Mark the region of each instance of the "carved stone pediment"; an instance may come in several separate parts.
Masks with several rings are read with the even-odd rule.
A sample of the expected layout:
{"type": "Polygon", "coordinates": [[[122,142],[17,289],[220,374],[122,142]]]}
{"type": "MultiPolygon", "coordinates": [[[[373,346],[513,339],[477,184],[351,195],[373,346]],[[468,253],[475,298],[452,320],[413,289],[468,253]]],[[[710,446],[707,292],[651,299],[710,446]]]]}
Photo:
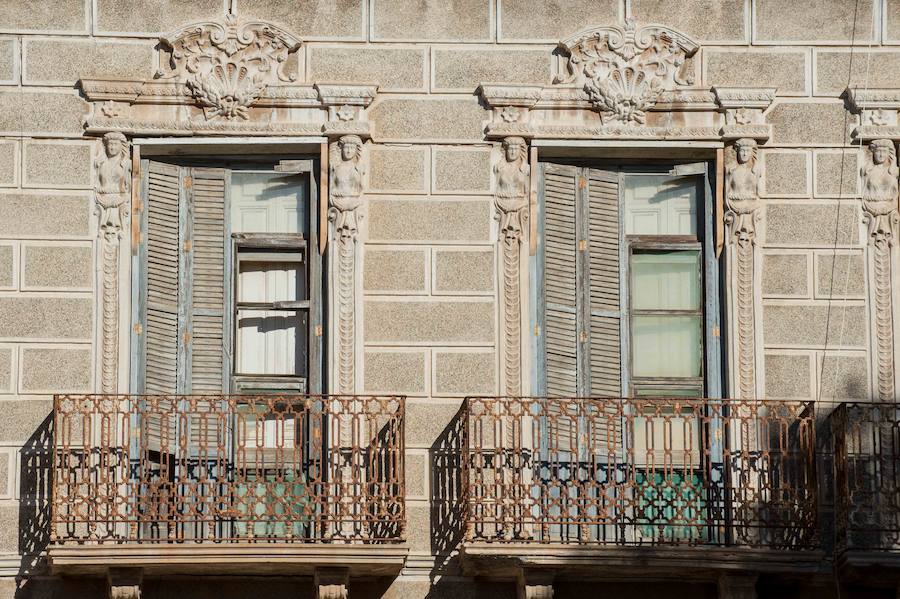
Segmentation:
{"type": "Polygon", "coordinates": [[[219,20],[192,24],[160,38],[160,63],[162,67],[150,80],[123,80],[83,79],[78,83],[92,108],[84,124],[88,133],[99,134],[116,131],[132,135],[261,135],[299,136],[317,135],[370,137],[366,109],[375,98],[378,86],[371,84],[333,84],[297,81],[298,74],[296,53],[302,44],[298,38],[274,24],[228,14],[219,20]]]}
{"type": "Polygon", "coordinates": [[[647,112],[654,106],[660,93],[671,90],[678,86],[693,85],[693,75],[685,71],[687,59],[695,54],[699,46],[685,35],[665,27],[654,25],[637,28],[634,19],[627,19],[623,26],[601,27],[588,30],[561,42],[559,50],[567,58],[566,74],[556,79],[555,83],[573,84],[583,90],[594,107],[600,112],[604,124],[645,124],[647,112]]]}
{"type": "Polygon", "coordinates": [[[249,108],[262,94],[269,85],[296,81],[296,73],[285,72],[289,57],[299,49],[301,44],[297,38],[275,25],[261,21],[241,19],[229,13],[222,20],[198,23],[180,29],[170,35],[159,38],[164,53],[169,54],[165,66],[156,73],[155,78],[183,83],[209,118],[249,119],[249,108]]]}

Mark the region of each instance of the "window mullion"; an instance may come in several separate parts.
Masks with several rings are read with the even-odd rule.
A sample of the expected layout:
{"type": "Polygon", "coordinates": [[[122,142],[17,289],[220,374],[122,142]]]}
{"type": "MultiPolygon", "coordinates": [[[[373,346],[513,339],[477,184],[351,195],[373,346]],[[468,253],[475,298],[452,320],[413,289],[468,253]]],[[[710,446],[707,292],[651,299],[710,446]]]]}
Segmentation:
{"type": "Polygon", "coordinates": [[[591,396],[590,363],[590,339],[591,317],[590,279],[589,182],[586,169],[579,169],[577,177],[578,184],[576,194],[576,253],[576,336],[577,374],[576,387],[578,396],[587,397],[591,396]]]}

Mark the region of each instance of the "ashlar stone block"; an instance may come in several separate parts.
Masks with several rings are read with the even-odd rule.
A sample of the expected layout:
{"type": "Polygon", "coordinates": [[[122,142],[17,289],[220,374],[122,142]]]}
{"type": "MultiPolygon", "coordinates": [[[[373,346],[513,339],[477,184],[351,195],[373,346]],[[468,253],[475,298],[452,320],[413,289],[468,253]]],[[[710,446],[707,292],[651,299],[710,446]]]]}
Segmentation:
{"type": "Polygon", "coordinates": [[[367,300],[364,307],[365,315],[365,339],[367,343],[416,344],[444,343],[449,344],[468,344],[489,343],[494,340],[494,301],[459,300],[447,301],[405,301],[367,300]]]}
{"type": "Polygon", "coordinates": [[[900,0],[885,0],[884,5],[884,26],[885,42],[890,43],[900,43],[900,0]]]}
{"type": "Polygon", "coordinates": [[[24,260],[22,289],[91,289],[92,279],[92,251],[91,246],[44,245],[23,245],[24,260]]]}
{"type": "Polygon", "coordinates": [[[81,137],[83,133],[82,120],[87,110],[87,104],[73,92],[50,92],[7,90],[0,90],[0,134],[11,135],[20,135],[56,133],[63,137],[81,137]]]}
{"type": "Polygon", "coordinates": [[[0,522],[4,522],[5,526],[0,526],[0,553],[9,554],[17,554],[19,547],[19,532],[18,528],[19,516],[19,509],[17,505],[5,505],[0,508],[0,522]]]}
{"type": "Polygon", "coordinates": [[[0,450],[0,497],[5,498],[9,497],[12,493],[10,475],[13,465],[14,456],[13,452],[0,450]]]}
{"type": "Polygon", "coordinates": [[[428,456],[420,453],[405,453],[405,473],[406,491],[407,497],[427,497],[428,489],[428,473],[426,469],[428,466],[428,456]]]}
{"type": "Polygon", "coordinates": [[[92,184],[92,147],[90,143],[82,142],[55,142],[33,141],[24,143],[23,161],[24,187],[64,189],[90,188],[92,184]]]}
{"type": "Polygon", "coordinates": [[[477,100],[473,97],[462,99],[432,99],[388,98],[377,101],[369,110],[369,116],[373,129],[373,138],[380,142],[391,141],[411,141],[420,143],[424,141],[482,141],[484,124],[488,115],[479,105],[477,100]]]}
{"type": "Polygon", "coordinates": [[[2,244],[0,247],[0,288],[10,288],[15,286],[15,249],[13,245],[9,244],[2,244]]]}
{"type": "Polygon", "coordinates": [[[621,15],[618,0],[568,0],[564,2],[541,0],[499,0],[500,41],[538,41],[555,43],[588,28],[604,24],[619,23],[621,15]]]}
{"type": "Polygon", "coordinates": [[[776,88],[778,96],[806,95],[808,87],[807,66],[808,52],[797,50],[776,50],[750,51],[745,48],[738,50],[705,50],[703,55],[704,81],[706,86],[735,87],[746,86],[768,88],[776,88]]]}
{"type": "Polygon", "coordinates": [[[765,219],[765,233],[766,243],[791,246],[819,246],[830,247],[836,245],[850,245],[858,243],[860,218],[859,207],[854,203],[770,203],[766,206],[765,219]]]}
{"type": "Polygon", "coordinates": [[[827,145],[844,144],[849,138],[849,129],[857,123],[857,115],[848,115],[842,102],[823,103],[781,102],[772,107],[767,119],[773,126],[773,136],[770,143],[784,145],[827,145]]]}
{"type": "Polygon", "coordinates": [[[452,293],[492,293],[495,287],[495,260],[493,248],[487,249],[461,250],[434,250],[434,292],[439,294],[452,293]]]}
{"type": "Polygon", "coordinates": [[[365,351],[364,362],[364,388],[367,393],[380,393],[418,395],[426,394],[426,352],[421,350],[408,351],[378,350],[373,349],[365,351]]]}
{"type": "Polygon", "coordinates": [[[816,256],[816,297],[820,298],[837,297],[865,297],[865,260],[862,252],[855,252],[851,253],[819,252],[816,256]]]}
{"type": "Polygon", "coordinates": [[[847,87],[892,88],[900,86],[900,52],[892,51],[862,51],[856,48],[853,52],[845,51],[819,49],[814,53],[816,72],[816,87],[815,91],[817,95],[840,96],[847,87]]]}
{"type": "Polygon", "coordinates": [[[423,91],[426,86],[426,73],[428,66],[425,49],[421,48],[407,47],[340,46],[332,45],[311,45],[308,50],[308,77],[309,81],[350,82],[355,83],[372,81],[378,83],[380,91],[405,91],[410,92],[423,91]]]}
{"type": "Polygon", "coordinates": [[[460,429],[461,415],[461,401],[457,399],[449,400],[421,399],[409,399],[406,405],[406,421],[407,447],[414,448],[430,448],[440,437],[457,436],[460,429]]]}
{"type": "Polygon", "coordinates": [[[49,424],[49,419],[52,415],[53,404],[52,400],[38,399],[5,399],[0,402],[0,408],[4,416],[0,421],[0,439],[3,443],[22,444],[43,424],[49,424]]]}
{"type": "Polygon", "coordinates": [[[427,193],[427,166],[429,162],[428,148],[421,146],[394,146],[372,145],[369,150],[370,167],[369,171],[369,192],[374,193],[394,192],[427,193]]]}
{"type": "Polygon", "coordinates": [[[368,292],[397,293],[417,293],[421,294],[427,292],[427,278],[428,252],[423,249],[381,249],[376,246],[366,247],[363,277],[364,290],[368,292]]]}
{"type": "Polygon", "coordinates": [[[765,194],[770,197],[808,197],[811,193],[809,181],[809,152],[787,152],[765,151],[763,155],[764,169],[764,182],[765,194]]]}
{"type": "Polygon", "coordinates": [[[89,340],[91,336],[92,311],[93,303],[90,297],[52,297],[37,295],[17,295],[0,297],[0,338],[46,340],[54,339],[73,340],[89,340]]]}
{"type": "Polygon", "coordinates": [[[54,85],[72,85],[79,79],[99,78],[146,79],[151,77],[155,69],[153,44],[149,42],[115,42],[69,39],[26,39],[24,43],[24,65],[23,78],[25,84],[54,85]]]}
{"type": "Polygon", "coordinates": [[[858,168],[858,151],[855,147],[831,151],[818,151],[815,155],[815,186],[814,195],[818,197],[838,197],[851,198],[857,196],[859,183],[858,168]]]}
{"type": "Polygon", "coordinates": [[[842,401],[865,400],[869,399],[869,361],[864,353],[850,354],[827,352],[820,360],[820,372],[821,399],[842,401]]]}
{"type": "Polygon", "coordinates": [[[168,33],[178,27],[202,20],[213,20],[221,17],[225,14],[227,3],[223,0],[147,0],[142,2],[139,11],[130,3],[124,3],[119,0],[96,0],[96,20],[95,31],[99,34],[128,33],[151,36],[168,33]]]}
{"type": "Polygon", "coordinates": [[[404,242],[422,241],[427,243],[484,242],[489,240],[493,206],[491,200],[459,200],[413,199],[407,200],[369,199],[369,240],[404,242]]]}
{"type": "Polygon", "coordinates": [[[491,193],[491,150],[487,148],[465,149],[434,149],[433,150],[433,174],[432,193],[491,193]]]}
{"type": "Polygon", "coordinates": [[[5,187],[14,187],[18,184],[19,162],[19,142],[11,140],[0,140],[0,188],[5,187]]]}
{"type": "Polygon", "coordinates": [[[762,290],[763,296],[772,297],[810,297],[809,272],[809,258],[807,254],[765,253],[763,257],[762,266],[762,290]]]}
{"type": "Polygon", "coordinates": [[[812,360],[810,354],[796,354],[766,353],[764,359],[764,367],[765,395],[766,399],[807,399],[811,397],[811,374],[812,360]]]}
{"type": "Polygon", "coordinates": [[[81,348],[65,348],[25,347],[22,351],[22,379],[20,385],[22,392],[33,393],[44,393],[79,392],[90,391],[92,369],[91,350],[88,346],[81,348]]]}
{"type": "Polygon", "coordinates": [[[0,84],[15,84],[19,82],[19,59],[18,44],[15,37],[2,37],[0,40],[0,84]]]}
{"type": "Polygon", "coordinates": [[[378,41],[399,40],[432,41],[470,41],[477,40],[490,41],[492,37],[492,3],[481,0],[445,0],[441,2],[423,2],[419,0],[371,0],[372,8],[372,37],[378,41]]]}
{"type": "Polygon", "coordinates": [[[364,38],[363,23],[363,12],[365,5],[364,0],[335,0],[312,2],[286,2],[282,0],[241,0],[239,10],[244,14],[272,21],[283,26],[289,31],[303,39],[360,39],[364,38]]]}
{"type": "Polygon", "coordinates": [[[2,193],[0,197],[0,236],[15,237],[51,237],[68,236],[86,237],[89,232],[90,207],[89,198],[85,196],[40,194],[2,193]]]}
{"type": "Polygon", "coordinates": [[[492,351],[488,352],[465,350],[456,352],[434,352],[434,394],[439,396],[489,394],[496,394],[497,382],[496,354],[492,351]]]}
{"type": "Polygon", "coordinates": [[[864,305],[838,305],[823,303],[811,304],[763,304],[763,332],[765,344],[770,347],[798,347],[823,348],[827,340],[828,347],[864,347],[866,342],[866,333],[868,326],[867,312],[864,305]]]}
{"type": "Polygon", "coordinates": [[[540,85],[549,85],[551,81],[551,62],[553,47],[526,50],[514,49],[489,50],[484,48],[476,49],[436,49],[432,50],[433,62],[433,91],[461,91],[472,93],[481,83],[490,82],[517,83],[540,85]]]}
{"type": "Polygon", "coordinates": [[[13,391],[13,383],[12,376],[13,370],[12,364],[14,351],[12,347],[0,347],[0,393],[8,393],[13,391]]]}
{"type": "Polygon", "coordinates": [[[30,31],[72,33],[84,33],[88,31],[88,12],[90,4],[85,0],[62,0],[51,2],[44,0],[17,0],[3,3],[3,17],[0,21],[0,31],[19,31],[26,32],[30,31]]]}
{"type": "Polygon", "coordinates": [[[875,0],[862,0],[851,2],[844,0],[791,0],[788,4],[781,0],[754,0],[754,42],[785,42],[789,43],[830,42],[849,42],[852,38],[857,43],[875,39],[873,12],[875,0]]]}
{"type": "Polygon", "coordinates": [[[675,11],[670,0],[632,0],[632,14],[641,23],[662,23],[686,34],[699,43],[722,42],[745,42],[748,38],[745,23],[745,0],[689,0],[680,3],[675,11]]]}

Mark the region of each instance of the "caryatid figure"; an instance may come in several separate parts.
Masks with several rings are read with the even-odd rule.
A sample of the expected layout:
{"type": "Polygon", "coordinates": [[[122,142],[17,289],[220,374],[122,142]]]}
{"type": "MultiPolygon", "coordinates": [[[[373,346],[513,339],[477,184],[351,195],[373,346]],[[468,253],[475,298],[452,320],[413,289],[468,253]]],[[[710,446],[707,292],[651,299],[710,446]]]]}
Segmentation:
{"type": "Polygon", "coordinates": [[[118,132],[109,132],[103,136],[104,155],[95,160],[95,165],[98,175],[98,182],[95,192],[96,205],[100,216],[99,228],[108,236],[121,234],[124,218],[128,213],[128,202],[131,178],[132,162],[129,156],[129,145],[125,136],[118,132]]]}
{"type": "Polygon", "coordinates": [[[362,203],[362,194],[365,170],[362,158],[363,146],[361,138],[355,135],[346,135],[339,139],[331,158],[330,195],[331,204],[330,217],[341,237],[354,235],[357,229],[357,222],[356,211],[362,203]]]}
{"type": "Polygon", "coordinates": [[[869,148],[870,159],[861,169],[863,184],[862,196],[863,206],[867,214],[869,238],[878,241],[885,241],[892,246],[897,236],[898,214],[898,178],[900,171],[896,163],[896,151],[892,140],[880,139],[871,141],[869,148]]]}
{"type": "Polygon", "coordinates": [[[757,166],[757,144],[754,139],[743,138],[737,140],[734,144],[735,158],[734,162],[726,168],[726,187],[725,198],[729,213],[727,217],[733,234],[739,243],[753,242],[755,238],[755,224],[757,212],[760,204],[759,200],[761,179],[757,166]]]}
{"type": "Polygon", "coordinates": [[[521,234],[522,230],[527,219],[526,209],[528,205],[528,189],[530,170],[527,158],[527,147],[524,139],[520,137],[508,137],[503,140],[503,159],[495,166],[494,170],[496,181],[495,204],[500,216],[500,231],[508,238],[518,238],[521,234]]]}

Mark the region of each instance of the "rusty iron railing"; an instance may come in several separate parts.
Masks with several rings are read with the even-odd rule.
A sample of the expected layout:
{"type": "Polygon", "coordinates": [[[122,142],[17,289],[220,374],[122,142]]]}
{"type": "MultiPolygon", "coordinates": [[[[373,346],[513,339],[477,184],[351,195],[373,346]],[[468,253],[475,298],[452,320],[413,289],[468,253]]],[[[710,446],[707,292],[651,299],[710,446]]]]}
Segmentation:
{"type": "Polygon", "coordinates": [[[681,399],[606,399],[473,397],[466,399],[464,479],[467,508],[467,542],[592,544],[597,545],[722,545],[811,550],[818,546],[815,462],[815,421],[812,402],[681,399]]]}
{"type": "Polygon", "coordinates": [[[900,405],[883,403],[843,403],[832,412],[831,418],[835,457],[834,462],[836,538],[836,551],[855,550],[900,550],[900,405]]]}
{"type": "Polygon", "coordinates": [[[404,540],[404,397],[260,395],[256,396],[199,396],[63,395],[55,397],[54,420],[55,465],[51,535],[53,543],[177,542],[384,543],[404,540]]]}

